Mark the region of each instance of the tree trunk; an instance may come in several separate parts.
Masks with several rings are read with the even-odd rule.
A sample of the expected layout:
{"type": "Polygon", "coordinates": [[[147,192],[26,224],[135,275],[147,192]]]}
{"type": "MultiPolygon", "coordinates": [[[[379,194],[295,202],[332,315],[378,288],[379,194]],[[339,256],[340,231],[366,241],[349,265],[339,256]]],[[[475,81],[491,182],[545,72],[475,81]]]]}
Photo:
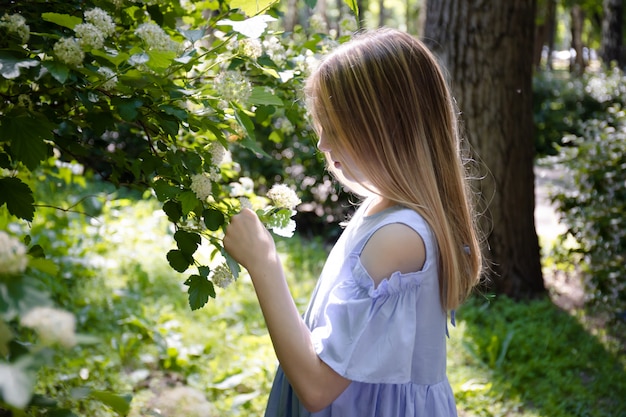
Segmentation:
{"type": "Polygon", "coordinates": [[[542,7],[537,7],[535,22],[535,33],[534,44],[533,63],[535,68],[539,69],[541,65],[541,60],[543,53],[544,47],[547,47],[547,55],[546,63],[548,68],[551,68],[551,61],[550,57],[553,49],[554,41],[556,2],[555,0],[546,0],[538,4],[542,7]]]}
{"type": "Polygon", "coordinates": [[[450,74],[452,89],[462,114],[467,136],[479,161],[489,173],[477,185],[481,193],[481,197],[488,206],[483,220],[488,226],[485,230],[490,251],[486,255],[491,265],[490,284],[492,290],[518,299],[530,297],[545,292],[541,268],[539,244],[534,221],[534,145],[532,103],[532,66],[534,19],[534,0],[512,0],[493,2],[478,0],[432,0],[427,2],[427,12],[424,39],[440,58],[450,74]]]}
{"type": "Polygon", "coordinates": [[[583,53],[583,47],[582,36],[584,21],[584,12],[579,4],[577,4],[572,6],[570,11],[571,21],[571,25],[572,47],[576,54],[573,60],[570,60],[570,72],[580,75],[584,72],[586,65],[583,53]]]}
{"type": "Polygon", "coordinates": [[[383,0],[379,0],[379,17],[378,26],[381,27],[385,26],[385,17],[386,19],[385,12],[385,1],[383,0]]]}
{"type": "Polygon", "coordinates": [[[287,0],[287,10],[284,17],[284,27],[286,32],[293,32],[295,26],[298,22],[298,0],[287,0]]]}
{"type": "Polygon", "coordinates": [[[623,58],[621,55],[622,43],[623,5],[621,0],[604,0],[603,9],[604,7],[604,14],[602,24],[601,56],[604,63],[609,68],[614,60],[620,68],[624,65],[623,58]]]}

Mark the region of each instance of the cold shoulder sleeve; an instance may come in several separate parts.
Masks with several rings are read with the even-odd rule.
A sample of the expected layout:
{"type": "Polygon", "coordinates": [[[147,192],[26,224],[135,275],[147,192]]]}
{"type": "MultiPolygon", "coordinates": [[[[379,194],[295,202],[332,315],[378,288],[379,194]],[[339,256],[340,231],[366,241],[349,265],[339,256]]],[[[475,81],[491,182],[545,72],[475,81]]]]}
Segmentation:
{"type": "Polygon", "coordinates": [[[342,376],[355,381],[373,383],[405,383],[411,380],[410,364],[413,356],[413,347],[417,336],[416,332],[417,304],[419,302],[421,277],[419,273],[405,274],[396,273],[384,281],[376,288],[357,256],[351,256],[353,278],[344,280],[331,291],[324,313],[325,317],[325,325],[311,331],[315,348],[321,359],[342,376]]]}

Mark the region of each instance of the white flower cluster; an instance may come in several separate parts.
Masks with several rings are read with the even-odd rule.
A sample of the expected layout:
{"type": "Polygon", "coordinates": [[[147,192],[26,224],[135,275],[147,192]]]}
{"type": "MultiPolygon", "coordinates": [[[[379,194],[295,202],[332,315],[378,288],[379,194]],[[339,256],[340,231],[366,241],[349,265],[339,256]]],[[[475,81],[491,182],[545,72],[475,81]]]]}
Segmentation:
{"type": "Polygon", "coordinates": [[[108,91],[113,89],[117,86],[118,80],[116,73],[112,69],[108,67],[103,66],[98,69],[98,73],[101,74],[104,80],[102,87],[103,89],[108,91]]]}
{"type": "Polygon", "coordinates": [[[172,40],[166,32],[158,25],[151,22],[141,24],[135,31],[135,34],[146,44],[147,48],[158,51],[176,51],[178,48],[178,44],[172,40]]]}
{"type": "Polygon", "coordinates": [[[0,231],[0,275],[13,275],[22,273],[26,269],[28,261],[25,244],[23,244],[17,239],[7,234],[6,232],[0,231]]]}
{"type": "Polygon", "coordinates": [[[213,270],[213,274],[211,279],[214,284],[221,288],[226,288],[234,281],[234,277],[229,267],[225,264],[221,264],[213,270]]]}
{"type": "Polygon", "coordinates": [[[103,10],[99,8],[96,8],[89,10],[84,13],[85,21],[90,24],[94,26],[106,37],[112,36],[115,32],[116,26],[113,20],[109,14],[103,10]]]}
{"type": "Polygon", "coordinates": [[[286,185],[282,184],[276,184],[268,191],[267,196],[271,200],[273,205],[278,208],[285,208],[293,210],[295,207],[301,203],[300,199],[293,190],[286,185]]]}
{"type": "Polygon", "coordinates": [[[233,197],[237,197],[254,194],[254,182],[251,178],[247,177],[241,177],[238,182],[232,182],[229,184],[230,188],[230,195],[233,197]]]}
{"type": "Polygon", "coordinates": [[[234,102],[245,103],[248,99],[252,91],[252,87],[250,81],[241,73],[237,71],[222,71],[214,80],[214,88],[219,98],[226,102],[234,102]]]}
{"type": "Polygon", "coordinates": [[[109,14],[100,8],[96,8],[88,10],[84,14],[84,22],[74,26],[75,38],[62,38],[53,46],[54,55],[62,62],[68,65],[77,67],[81,65],[84,59],[85,55],[84,51],[103,48],[105,42],[108,37],[114,34],[116,26],[113,20],[109,14]]]}
{"type": "Polygon", "coordinates": [[[285,48],[278,37],[273,36],[266,38],[263,42],[263,47],[272,61],[278,65],[281,65],[285,63],[287,58],[287,54],[285,48]]]}
{"type": "Polygon", "coordinates": [[[243,197],[239,197],[240,207],[241,211],[242,210],[246,208],[253,210],[253,206],[250,199],[242,196],[243,197]]]}
{"type": "Polygon", "coordinates": [[[258,39],[246,38],[239,42],[239,49],[242,55],[246,56],[252,59],[258,59],[262,55],[263,51],[262,44],[258,39]]]}
{"type": "Polygon", "coordinates": [[[213,167],[219,167],[224,161],[226,154],[226,149],[218,142],[212,142],[209,148],[212,158],[211,157],[213,167]]]}
{"type": "Polygon", "coordinates": [[[54,55],[62,62],[68,65],[73,66],[78,66],[82,65],[85,55],[83,51],[79,42],[74,38],[62,38],[56,42],[53,48],[54,55]]]}
{"type": "Polygon", "coordinates": [[[310,29],[317,33],[327,33],[328,31],[328,26],[327,22],[323,16],[319,14],[315,14],[310,17],[309,21],[309,25],[310,29]]]}
{"type": "Polygon", "coordinates": [[[13,33],[17,35],[22,39],[22,43],[26,43],[29,39],[30,35],[30,27],[26,23],[26,21],[24,17],[18,14],[5,14],[0,20],[0,27],[5,27],[9,33],[13,33]]]}
{"type": "Polygon", "coordinates": [[[99,30],[96,26],[90,23],[82,23],[75,26],[74,30],[79,43],[84,50],[101,49],[104,45],[105,40],[105,36],[103,32],[99,30]]]}
{"type": "Polygon", "coordinates": [[[26,313],[21,319],[21,325],[35,330],[43,344],[48,345],[58,344],[64,347],[70,348],[77,344],[75,330],[76,324],[76,320],[73,314],[64,310],[50,307],[35,307],[26,313]]]}
{"type": "Polygon", "coordinates": [[[206,173],[194,174],[196,175],[191,176],[191,189],[195,194],[200,201],[206,201],[212,194],[212,180],[210,175],[206,173]]]}

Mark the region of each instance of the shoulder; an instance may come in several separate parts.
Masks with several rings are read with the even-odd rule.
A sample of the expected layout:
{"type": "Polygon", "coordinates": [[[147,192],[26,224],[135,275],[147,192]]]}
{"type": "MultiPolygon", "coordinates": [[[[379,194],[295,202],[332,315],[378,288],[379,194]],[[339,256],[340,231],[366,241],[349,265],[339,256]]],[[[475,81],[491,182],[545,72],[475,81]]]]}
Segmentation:
{"type": "Polygon", "coordinates": [[[362,264],[377,286],[384,279],[390,277],[393,273],[398,272],[405,274],[420,271],[424,265],[426,258],[426,248],[421,235],[411,227],[403,223],[391,223],[381,227],[373,233],[365,245],[360,256],[362,264]]]}

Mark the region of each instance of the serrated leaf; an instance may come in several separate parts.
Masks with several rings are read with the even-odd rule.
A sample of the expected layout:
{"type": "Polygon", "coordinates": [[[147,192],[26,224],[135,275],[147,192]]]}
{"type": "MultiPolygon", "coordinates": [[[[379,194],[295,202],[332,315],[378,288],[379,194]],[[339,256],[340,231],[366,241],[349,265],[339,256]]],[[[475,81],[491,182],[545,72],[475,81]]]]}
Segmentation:
{"type": "Polygon", "coordinates": [[[179,29],[179,32],[188,40],[193,43],[194,43],[199,40],[203,37],[205,33],[205,29],[201,29],[189,30],[179,29]]]}
{"type": "Polygon", "coordinates": [[[195,209],[200,203],[200,201],[197,197],[194,192],[190,191],[184,191],[177,196],[181,204],[183,214],[185,215],[189,213],[195,209]]]}
{"type": "Polygon", "coordinates": [[[166,51],[152,50],[147,53],[149,57],[149,59],[146,64],[149,68],[158,72],[163,70],[169,68],[173,61],[176,57],[176,53],[172,51],[166,51]]]}
{"type": "Polygon", "coordinates": [[[113,105],[117,106],[120,116],[126,121],[131,122],[135,120],[139,112],[138,110],[143,104],[142,100],[136,99],[126,99],[116,98],[112,100],[113,105]]]}
{"type": "Polygon", "coordinates": [[[199,234],[181,230],[177,230],[174,235],[174,239],[177,243],[178,248],[183,252],[190,256],[194,254],[198,247],[201,242],[201,238],[199,234]]]}
{"type": "Polygon", "coordinates": [[[193,258],[190,256],[179,250],[173,249],[168,252],[166,256],[171,267],[178,272],[185,272],[188,267],[193,263],[193,258]]]}
{"type": "Polygon", "coordinates": [[[241,268],[238,262],[233,259],[226,251],[222,249],[222,254],[226,260],[227,265],[229,268],[232,274],[234,279],[236,280],[238,279],[241,268]]]}
{"type": "Polygon", "coordinates": [[[91,397],[98,400],[112,408],[116,413],[122,416],[126,416],[130,410],[130,405],[132,398],[131,396],[123,396],[106,391],[91,391],[90,396],[91,397]]]}
{"type": "Polygon", "coordinates": [[[27,184],[23,183],[20,179],[13,177],[6,177],[4,178],[0,178],[0,206],[6,203],[9,213],[17,217],[28,221],[32,221],[34,217],[34,200],[32,191],[27,184]]]}
{"type": "Polygon", "coordinates": [[[210,272],[210,268],[207,266],[201,265],[203,266],[198,266],[198,271],[201,277],[208,278],[210,272]]]}
{"type": "Polygon", "coordinates": [[[20,76],[22,68],[27,68],[34,67],[40,64],[40,61],[32,59],[24,59],[18,58],[6,52],[0,52],[0,73],[4,78],[9,79],[14,79],[20,76]]]}
{"type": "Polygon", "coordinates": [[[191,275],[184,284],[189,286],[188,293],[189,297],[188,298],[190,307],[192,310],[196,310],[204,306],[208,301],[209,297],[215,298],[215,290],[212,282],[205,277],[202,277],[198,275],[191,275]]]}
{"type": "Polygon", "coordinates": [[[42,13],[41,18],[46,21],[54,23],[61,26],[66,27],[73,30],[75,26],[83,22],[82,18],[65,14],[56,13],[50,12],[42,13]]]}
{"type": "Polygon", "coordinates": [[[166,180],[160,179],[153,183],[153,188],[157,197],[160,201],[164,201],[168,199],[172,199],[176,197],[180,191],[180,188],[169,184],[166,180]]]}
{"type": "Polygon", "coordinates": [[[283,104],[282,100],[278,97],[270,92],[266,91],[264,87],[257,86],[253,87],[250,95],[248,99],[248,104],[263,105],[271,105],[282,106],[283,104]]]}
{"type": "Polygon", "coordinates": [[[112,63],[117,67],[118,66],[125,61],[129,59],[129,55],[123,52],[117,52],[116,50],[114,54],[105,53],[107,52],[100,50],[93,49],[90,53],[95,56],[101,57],[107,60],[112,63]]]}
{"type": "Polygon", "coordinates": [[[203,211],[202,215],[206,226],[210,231],[217,231],[225,222],[225,218],[222,212],[216,209],[207,209],[203,211]]]}
{"type": "Polygon", "coordinates": [[[55,126],[47,120],[44,116],[36,115],[19,110],[10,112],[3,118],[0,127],[0,141],[9,141],[11,144],[11,151],[13,158],[22,162],[31,171],[35,169],[41,161],[47,158],[48,152],[48,148],[44,141],[52,139],[55,126]]]}

